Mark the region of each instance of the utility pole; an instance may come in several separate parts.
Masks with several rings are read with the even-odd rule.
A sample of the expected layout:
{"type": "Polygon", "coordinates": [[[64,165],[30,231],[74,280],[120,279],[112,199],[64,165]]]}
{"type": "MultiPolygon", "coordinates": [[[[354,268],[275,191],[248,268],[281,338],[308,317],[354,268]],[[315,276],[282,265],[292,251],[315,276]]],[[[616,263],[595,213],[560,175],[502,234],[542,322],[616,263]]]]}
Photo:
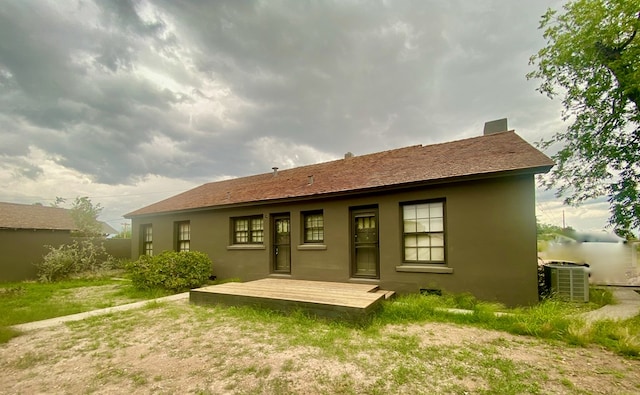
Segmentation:
{"type": "Polygon", "coordinates": [[[563,208],[562,215],[562,221],[563,225],[562,228],[565,229],[566,229],[565,216],[565,211],[563,208]]]}

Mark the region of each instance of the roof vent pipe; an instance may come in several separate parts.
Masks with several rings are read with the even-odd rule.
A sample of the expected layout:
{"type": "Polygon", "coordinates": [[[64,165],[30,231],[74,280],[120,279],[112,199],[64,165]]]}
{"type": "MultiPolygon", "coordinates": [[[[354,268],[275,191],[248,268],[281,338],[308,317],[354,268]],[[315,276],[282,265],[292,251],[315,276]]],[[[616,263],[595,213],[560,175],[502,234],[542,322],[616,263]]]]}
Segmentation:
{"type": "Polygon", "coordinates": [[[276,175],[277,177],[278,171],[278,169],[280,168],[276,167],[272,167],[273,173],[274,178],[276,175]]]}
{"type": "Polygon", "coordinates": [[[486,135],[507,131],[508,129],[507,122],[507,118],[502,118],[504,119],[500,119],[492,121],[486,122],[484,126],[484,130],[483,134],[486,135]]]}

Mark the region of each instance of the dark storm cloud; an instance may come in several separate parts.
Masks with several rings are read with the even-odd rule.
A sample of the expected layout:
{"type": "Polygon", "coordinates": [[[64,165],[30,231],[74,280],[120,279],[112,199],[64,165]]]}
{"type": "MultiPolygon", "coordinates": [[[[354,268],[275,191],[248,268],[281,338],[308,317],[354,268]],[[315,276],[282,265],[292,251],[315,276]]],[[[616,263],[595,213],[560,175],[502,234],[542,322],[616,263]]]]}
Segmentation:
{"type": "MultiPolygon", "coordinates": [[[[51,155],[59,163],[107,184],[130,183],[151,174],[190,179],[249,174],[268,170],[276,162],[298,165],[329,157],[339,157],[347,151],[365,153],[410,144],[437,142],[481,132],[482,121],[512,115],[532,128],[549,113],[524,77],[528,70],[527,59],[543,43],[536,27],[546,5],[531,2],[405,1],[392,2],[326,1],[231,1],[147,2],[109,1],[66,3],[15,0],[0,2],[0,118],[0,156],[22,157],[32,145],[51,155]]],[[[24,167],[26,176],[38,177],[37,164],[24,167]]]]}

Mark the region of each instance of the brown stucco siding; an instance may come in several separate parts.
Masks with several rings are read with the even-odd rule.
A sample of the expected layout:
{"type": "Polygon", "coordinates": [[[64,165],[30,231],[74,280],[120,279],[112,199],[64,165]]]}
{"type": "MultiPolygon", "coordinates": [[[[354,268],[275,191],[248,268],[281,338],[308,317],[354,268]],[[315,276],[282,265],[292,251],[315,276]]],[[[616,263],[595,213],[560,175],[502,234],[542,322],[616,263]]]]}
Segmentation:
{"type": "Polygon", "coordinates": [[[58,230],[11,229],[0,229],[0,250],[2,253],[0,256],[0,281],[20,281],[28,279],[35,279],[37,272],[36,263],[42,262],[43,257],[48,251],[46,245],[58,246],[69,243],[71,240],[70,231],[58,230]]]}
{"type": "Polygon", "coordinates": [[[482,299],[501,302],[511,305],[525,305],[537,302],[535,208],[534,175],[515,176],[437,185],[410,190],[309,201],[190,212],[133,218],[133,258],[137,257],[141,252],[140,224],[152,223],[154,253],[175,248],[174,222],[189,220],[191,224],[191,249],[207,253],[213,261],[213,273],[220,278],[236,277],[246,281],[262,278],[271,275],[271,243],[270,220],[275,214],[288,213],[291,217],[291,278],[342,282],[351,281],[351,257],[350,208],[377,205],[379,218],[380,287],[400,292],[416,292],[422,289],[439,289],[451,292],[469,292],[482,299]],[[398,272],[397,267],[402,265],[402,235],[401,202],[446,199],[446,266],[453,269],[453,273],[398,272]],[[230,248],[230,218],[250,215],[265,215],[265,231],[264,248],[247,250],[230,248]],[[320,209],[324,212],[325,240],[322,249],[307,249],[297,247],[302,244],[302,212],[320,209]]]}

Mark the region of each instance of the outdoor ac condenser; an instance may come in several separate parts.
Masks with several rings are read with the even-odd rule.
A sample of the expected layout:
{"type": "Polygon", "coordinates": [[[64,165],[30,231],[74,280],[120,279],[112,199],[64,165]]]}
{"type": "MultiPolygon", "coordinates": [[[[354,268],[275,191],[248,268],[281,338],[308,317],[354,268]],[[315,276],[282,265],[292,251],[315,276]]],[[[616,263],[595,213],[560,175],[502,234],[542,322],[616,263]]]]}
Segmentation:
{"type": "Polygon", "coordinates": [[[588,272],[585,267],[580,266],[558,265],[545,265],[545,277],[552,293],[558,297],[572,301],[581,302],[589,302],[589,289],[588,272]]]}

